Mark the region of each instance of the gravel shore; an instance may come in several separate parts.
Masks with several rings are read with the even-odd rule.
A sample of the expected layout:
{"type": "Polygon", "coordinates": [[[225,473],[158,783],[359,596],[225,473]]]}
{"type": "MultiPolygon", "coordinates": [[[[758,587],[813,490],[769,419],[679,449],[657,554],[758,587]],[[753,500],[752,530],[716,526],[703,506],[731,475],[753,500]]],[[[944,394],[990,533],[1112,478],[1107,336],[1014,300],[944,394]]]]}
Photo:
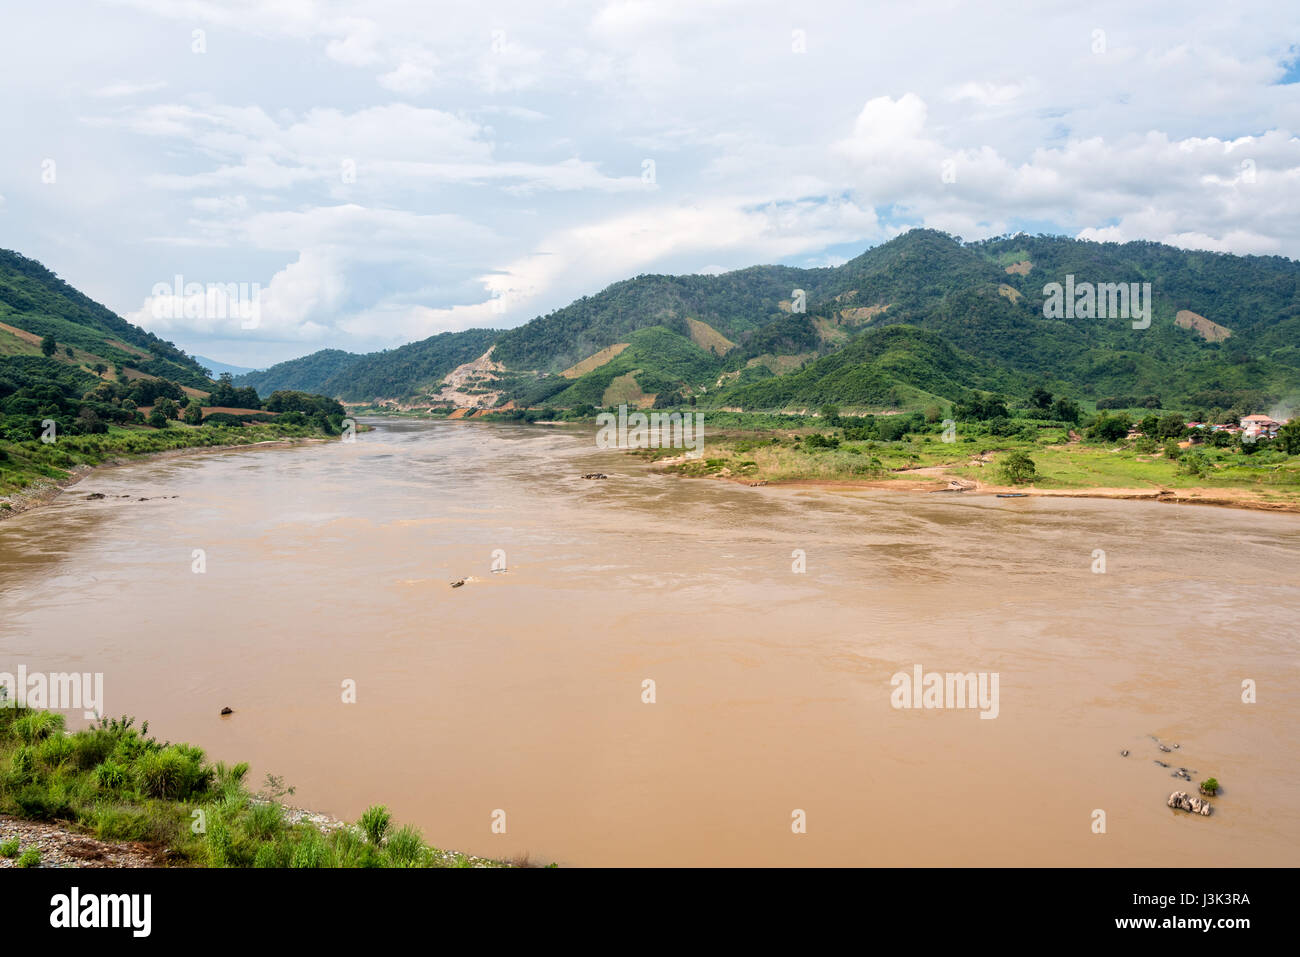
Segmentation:
{"type": "MultiPolygon", "coordinates": [[[[112,868],[140,868],[166,866],[167,852],[140,843],[110,844],[72,831],[57,825],[26,820],[0,815],[0,844],[16,837],[20,842],[20,854],[34,846],[40,853],[39,867],[112,868]]],[[[18,854],[11,858],[0,857],[0,868],[17,867],[18,854]]]]}

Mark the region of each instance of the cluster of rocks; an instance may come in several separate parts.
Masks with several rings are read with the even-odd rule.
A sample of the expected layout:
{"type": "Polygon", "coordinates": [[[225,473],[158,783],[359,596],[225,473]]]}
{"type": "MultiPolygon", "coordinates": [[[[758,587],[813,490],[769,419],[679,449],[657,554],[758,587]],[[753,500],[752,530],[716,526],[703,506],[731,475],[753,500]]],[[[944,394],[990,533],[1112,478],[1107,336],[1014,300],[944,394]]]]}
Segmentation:
{"type": "Polygon", "coordinates": [[[1168,798],[1167,805],[1172,808],[1179,809],[1204,816],[1209,816],[1212,811],[1212,805],[1207,801],[1191,796],[1186,791],[1174,791],[1168,798]]]}
{"type": "MultiPolygon", "coordinates": [[[[172,499],[180,498],[177,494],[148,497],[139,497],[135,500],[141,502],[153,500],[172,499]]],[[[110,497],[104,493],[96,492],[85,495],[86,500],[102,500],[110,497]]],[[[128,494],[122,494],[111,497],[120,499],[129,499],[133,497],[128,494]]]]}
{"type": "Polygon", "coordinates": [[[596,472],[586,473],[581,476],[583,479],[592,480],[603,480],[608,478],[607,474],[596,472]]]}
{"type": "MultiPolygon", "coordinates": [[[[1167,803],[1169,807],[1179,809],[1206,816],[1212,812],[1210,802],[1191,797],[1184,791],[1175,791],[1169,797],[1167,803]]],[[[1172,770],[1170,776],[1189,782],[1198,771],[1181,766],[1172,770]]],[[[1181,749],[1179,744],[1168,745],[1160,742],[1155,736],[1150,736],[1161,753],[1170,754],[1181,749]]],[[[1171,765],[1157,758],[1152,762],[1161,768],[1170,769],[1171,765]]],[[[1202,784],[1199,789],[1202,794],[1212,796],[1218,792],[1208,789],[1202,784]]],[[[1131,752],[1125,748],[1119,752],[1121,757],[1128,757],[1131,752]]]]}

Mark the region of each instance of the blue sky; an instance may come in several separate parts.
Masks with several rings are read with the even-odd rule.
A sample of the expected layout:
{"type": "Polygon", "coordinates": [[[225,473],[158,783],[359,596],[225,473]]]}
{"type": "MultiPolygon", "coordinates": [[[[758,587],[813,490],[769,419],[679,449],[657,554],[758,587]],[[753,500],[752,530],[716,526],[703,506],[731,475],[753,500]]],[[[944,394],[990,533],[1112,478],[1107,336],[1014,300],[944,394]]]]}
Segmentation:
{"type": "Polygon", "coordinates": [[[973,239],[1024,228],[1109,240],[1153,239],[1193,248],[1300,256],[1300,83],[1294,82],[1300,9],[1295,3],[974,3],[566,2],[546,4],[339,2],[327,0],[124,0],[20,5],[7,11],[0,53],[6,96],[0,99],[0,245],[36,258],[106,305],[196,354],[256,367],[331,346],[364,352],[470,326],[512,327],[637,272],[716,272],[761,262],[833,265],[912,226],[934,226],[973,239]],[[221,316],[162,317],[151,295],[178,274],[187,282],[258,284],[261,321],[253,329],[221,316]]]}

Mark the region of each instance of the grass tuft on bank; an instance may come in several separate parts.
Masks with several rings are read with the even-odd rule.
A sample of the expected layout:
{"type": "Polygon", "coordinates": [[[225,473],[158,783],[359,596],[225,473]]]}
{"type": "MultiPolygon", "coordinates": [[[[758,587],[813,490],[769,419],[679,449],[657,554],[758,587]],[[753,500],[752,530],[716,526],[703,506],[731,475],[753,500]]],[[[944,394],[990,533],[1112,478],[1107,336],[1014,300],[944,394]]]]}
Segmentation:
{"type": "Polygon", "coordinates": [[[0,688],[0,813],[20,818],[62,824],[106,842],[143,842],[174,866],[292,868],[500,867],[526,865],[526,861],[503,862],[435,849],[409,824],[393,830],[390,814],[381,806],[369,808],[357,825],[330,829],[288,814],[280,799],[293,791],[268,774],[265,791],[253,793],[246,784],[248,764],[210,763],[202,750],[189,744],[161,742],[149,735],[147,722],[136,728],[134,718],[102,719],[87,729],[67,733],[62,714],[5,705],[0,688]]]}

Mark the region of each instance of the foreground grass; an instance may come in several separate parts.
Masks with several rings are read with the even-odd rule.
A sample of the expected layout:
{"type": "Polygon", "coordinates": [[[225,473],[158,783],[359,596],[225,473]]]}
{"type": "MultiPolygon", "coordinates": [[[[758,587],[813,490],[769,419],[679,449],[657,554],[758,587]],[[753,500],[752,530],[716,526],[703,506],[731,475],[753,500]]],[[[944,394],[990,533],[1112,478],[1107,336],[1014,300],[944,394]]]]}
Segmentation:
{"type": "MultiPolygon", "coordinates": [[[[188,866],[348,868],[357,867],[503,867],[511,864],[431,848],[413,826],[393,827],[390,815],[382,806],[371,807],[356,825],[327,831],[308,821],[291,824],[279,799],[292,791],[268,775],[268,792],[254,794],[244,785],[248,764],[208,763],[202,750],[189,745],[162,743],[147,734],[147,723],[137,729],[132,719],[104,720],[88,729],[66,734],[60,713],[0,706],[0,813],[31,820],[64,823],[106,842],[138,841],[169,850],[175,863],[188,866]]],[[[0,849],[7,854],[17,852],[17,846],[0,849]]]]}
{"type": "Polygon", "coordinates": [[[281,439],[317,436],[324,434],[311,427],[270,423],[237,427],[216,425],[190,426],[175,422],[167,429],[113,426],[107,434],[60,436],[56,442],[47,444],[39,441],[12,442],[0,440],[0,495],[9,495],[42,484],[56,484],[66,479],[71,470],[79,466],[91,466],[112,460],[173,450],[244,444],[281,439]]]}

